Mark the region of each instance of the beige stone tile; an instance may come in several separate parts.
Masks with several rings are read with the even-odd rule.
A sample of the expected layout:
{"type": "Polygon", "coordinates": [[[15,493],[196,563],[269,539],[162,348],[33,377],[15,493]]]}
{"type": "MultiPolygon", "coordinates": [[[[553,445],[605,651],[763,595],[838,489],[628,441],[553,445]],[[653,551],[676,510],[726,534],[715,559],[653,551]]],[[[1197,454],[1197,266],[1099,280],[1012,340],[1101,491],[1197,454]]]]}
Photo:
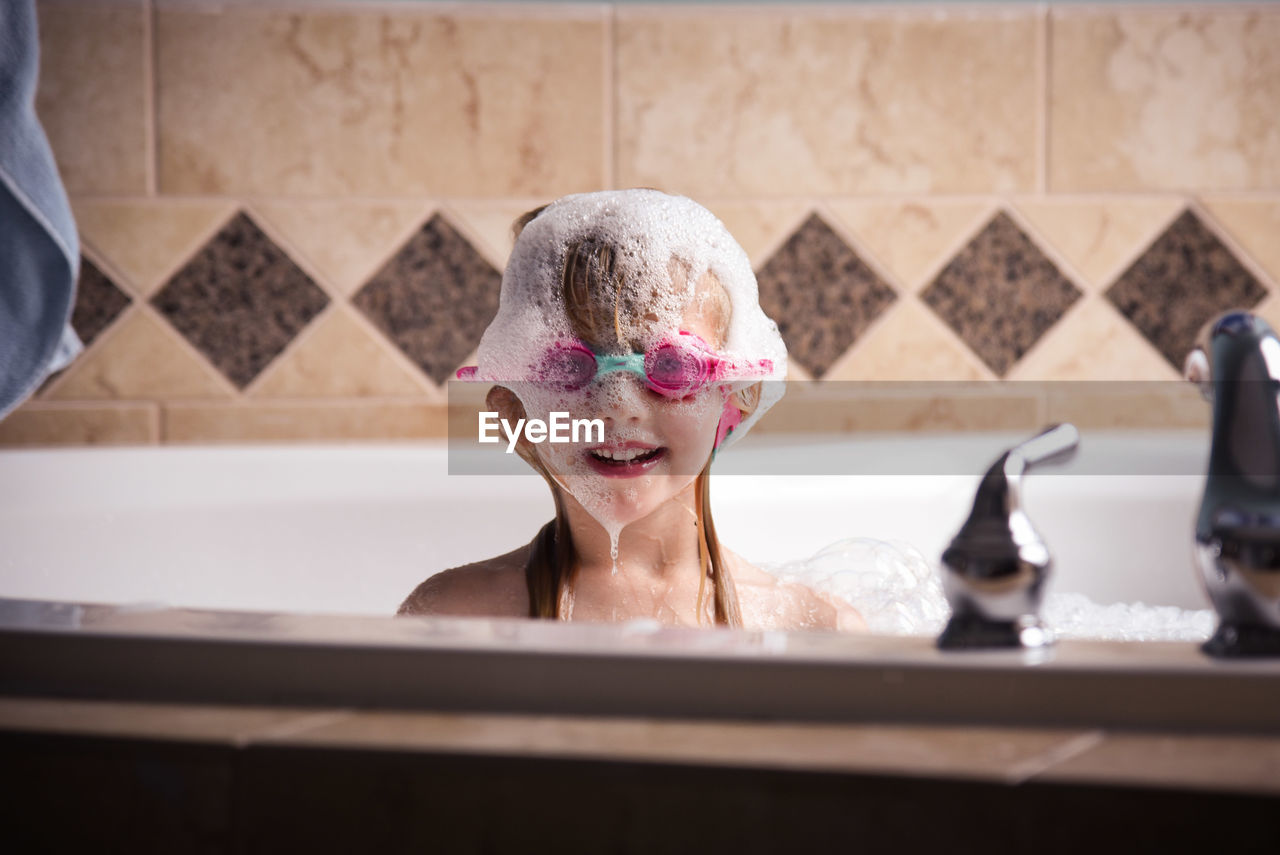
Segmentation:
{"type": "Polygon", "coordinates": [[[1047,422],[1071,422],[1081,429],[1121,429],[1134,428],[1189,429],[1211,429],[1211,406],[1202,398],[1197,388],[1186,382],[1150,383],[1128,383],[1116,382],[1109,384],[1092,383],[1055,385],[1047,390],[1047,422]]]}
{"type": "Polygon", "coordinates": [[[538,208],[552,200],[548,199],[544,201],[452,201],[444,207],[450,221],[455,223],[477,250],[499,271],[504,270],[514,242],[512,231],[513,224],[522,215],[538,208]]]}
{"type": "Polygon", "coordinates": [[[406,358],[394,356],[389,345],[341,305],[331,305],[245,392],[252,398],[358,397],[377,396],[420,396],[430,393],[429,382],[408,365],[406,358]]]}
{"type": "Polygon", "coordinates": [[[1272,289],[1280,288],[1280,199],[1274,198],[1246,199],[1215,197],[1201,199],[1208,212],[1223,228],[1265,272],[1270,277],[1272,289]]]}
{"type": "Polygon", "coordinates": [[[258,201],[252,205],[253,211],[287,243],[292,254],[298,254],[315,268],[316,273],[341,294],[349,296],[357,291],[400,247],[425,220],[430,210],[427,204],[418,201],[298,200],[283,202],[258,201]]]}
{"type": "Polygon", "coordinates": [[[110,334],[75,361],[45,396],[46,400],[92,400],[190,398],[231,398],[234,392],[212,367],[181,341],[177,333],[149,309],[139,307],[114,325],[110,334]]]}
{"type": "Polygon", "coordinates": [[[909,296],[901,300],[859,338],[853,347],[824,374],[824,380],[873,381],[959,381],[994,380],[994,376],[936,315],[909,296]]]}
{"type": "Polygon", "coordinates": [[[769,433],[822,433],[899,431],[926,432],[1033,429],[1041,426],[1042,397],[1039,391],[1023,392],[1015,388],[1000,389],[991,384],[981,384],[968,388],[951,384],[922,383],[883,389],[833,382],[811,384],[807,393],[793,394],[789,392],[754,429],[769,433]]]}
{"type": "Polygon", "coordinates": [[[1199,9],[1054,10],[1051,24],[1048,187],[1055,191],[1146,189],[1251,189],[1280,186],[1280,138],[1276,118],[1280,113],[1280,54],[1273,49],[1280,40],[1280,14],[1275,9],[1199,9]]]}
{"type": "Polygon", "coordinates": [[[1017,200],[1016,208],[1051,247],[1061,253],[1065,259],[1085,279],[1080,283],[1099,291],[1109,284],[1137,258],[1186,205],[1180,197],[1157,196],[1130,199],[1078,198],[1046,198],[1017,200]]]}
{"type": "Polygon", "coordinates": [[[340,401],[326,400],[313,402],[298,401],[266,402],[244,405],[165,404],[161,413],[163,443],[228,443],[267,441],[390,440],[437,438],[446,436],[446,406],[433,402],[340,401]]]}
{"type": "Polygon", "coordinates": [[[602,9],[488,10],[485,14],[441,13],[407,7],[372,10],[265,10],[160,7],[156,12],[159,181],[163,192],[399,196],[429,194],[469,196],[554,195],[597,187],[603,183],[604,74],[602,9]]]}
{"type": "Polygon", "coordinates": [[[28,402],[0,421],[0,446],[42,446],[125,445],[154,444],[157,440],[157,421],[155,404],[120,404],[105,406],[64,405],[41,402],[28,402]]]}
{"type": "Polygon", "coordinates": [[[62,180],[69,193],[146,193],[147,187],[144,61],[144,13],[142,0],[106,4],[90,2],[62,3],[40,2],[37,8],[41,58],[36,107],[39,117],[55,153],[62,180]]]}
{"type": "Polygon", "coordinates": [[[1113,733],[1093,747],[1050,767],[1034,778],[1039,781],[1115,784],[1137,784],[1160,787],[1280,794],[1280,739],[1269,737],[1177,734],[1113,733]]]}
{"type": "Polygon", "coordinates": [[[908,291],[919,291],[963,246],[991,216],[995,207],[992,203],[957,200],[921,200],[906,202],[842,200],[829,200],[827,206],[835,216],[908,291]]]}
{"type": "Polygon", "coordinates": [[[703,763],[730,766],[937,775],[993,780],[1015,780],[1041,756],[1079,737],[1081,732],[1068,730],[870,725],[842,725],[496,715],[460,715],[361,711],[318,727],[268,741],[300,745],[333,745],[467,753],[606,758],[645,762],[703,763]]]}
{"type": "Polygon", "coordinates": [[[1031,349],[1007,375],[1007,379],[1018,381],[1178,381],[1181,375],[1142,335],[1101,296],[1089,296],[1075,304],[1031,349]]]}
{"type": "Polygon", "coordinates": [[[127,737],[236,744],[243,745],[253,737],[264,737],[327,722],[342,714],[335,711],[303,708],[224,706],[14,697],[2,697],[0,701],[0,727],[14,731],[127,737]]]}
{"type": "Polygon", "coordinates": [[[679,14],[619,8],[616,29],[616,168],[621,186],[653,185],[693,194],[760,196],[894,192],[973,192],[1031,190],[1035,180],[1036,16],[1032,11],[965,12],[947,15],[881,14],[832,7],[818,12],[771,9],[687,11],[679,14]]]}
{"type": "Polygon", "coordinates": [[[229,202],[193,200],[152,200],[104,201],[77,199],[72,204],[81,238],[126,278],[138,294],[150,296],[215,234],[235,213],[235,205],[229,202]]]}
{"type": "Polygon", "coordinates": [[[705,204],[722,222],[731,234],[747,253],[753,265],[759,269],[795,230],[800,227],[814,207],[806,202],[772,201],[720,201],[705,204]]]}

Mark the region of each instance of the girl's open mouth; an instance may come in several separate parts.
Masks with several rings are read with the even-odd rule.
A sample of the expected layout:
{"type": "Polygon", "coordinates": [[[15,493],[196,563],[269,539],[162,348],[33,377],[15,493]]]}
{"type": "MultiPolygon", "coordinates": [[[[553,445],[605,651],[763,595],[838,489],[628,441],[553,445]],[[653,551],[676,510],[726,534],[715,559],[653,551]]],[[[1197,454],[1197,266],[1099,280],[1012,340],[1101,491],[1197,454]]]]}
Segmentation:
{"type": "Polygon", "coordinates": [[[665,447],[650,448],[646,447],[630,447],[620,448],[602,447],[586,451],[589,464],[594,471],[607,477],[635,477],[652,469],[666,454],[665,447]]]}

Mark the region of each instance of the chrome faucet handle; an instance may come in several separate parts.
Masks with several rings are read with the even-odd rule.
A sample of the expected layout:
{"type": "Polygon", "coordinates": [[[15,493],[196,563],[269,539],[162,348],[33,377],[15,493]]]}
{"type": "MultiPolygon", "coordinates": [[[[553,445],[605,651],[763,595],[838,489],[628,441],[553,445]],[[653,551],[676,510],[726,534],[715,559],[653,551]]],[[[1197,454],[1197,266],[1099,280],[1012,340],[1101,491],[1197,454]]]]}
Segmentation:
{"type": "Polygon", "coordinates": [[[1021,478],[1031,467],[1070,460],[1079,445],[1079,431],[1071,424],[1065,423],[1052,426],[1001,455],[989,468],[979,485],[970,515],[942,555],[942,582],[953,615],[936,642],[940,649],[966,649],[1000,647],[1043,647],[1053,643],[1052,632],[1040,621],[1039,612],[1045,582],[1052,565],[1051,553],[1021,507],[1021,478]]]}
{"type": "Polygon", "coordinates": [[[1201,650],[1215,657],[1280,656],[1280,396],[1280,338],[1264,320],[1247,312],[1235,311],[1220,315],[1204,326],[1185,363],[1184,374],[1212,404],[1213,426],[1208,472],[1194,533],[1194,559],[1208,595],[1220,618],[1217,630],[1201,650]]]}

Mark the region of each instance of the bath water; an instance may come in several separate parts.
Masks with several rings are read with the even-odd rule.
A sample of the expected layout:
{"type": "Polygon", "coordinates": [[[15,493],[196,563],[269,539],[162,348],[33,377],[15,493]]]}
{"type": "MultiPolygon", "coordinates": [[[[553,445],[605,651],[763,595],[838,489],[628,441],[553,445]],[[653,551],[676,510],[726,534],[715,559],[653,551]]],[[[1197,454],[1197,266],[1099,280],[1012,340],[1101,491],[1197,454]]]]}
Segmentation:
{"type": "MultiPolygon", "coordinates": [[[[936,635],[942,630],[950,614],[937,569],[915,547],[899,542],[856,537],[835,542],[808,559],[759,566],[782,581],[801,583],[821,592],[843,598],[859,610],[873,633],[908,635],[936,635]]],[[[1048,591],[1040,614],[1058,638],[1139,641],[1203,641],[1212,634],[1217,620],[1212,609],[1188,610],[1177,607],[1136,603],[1097,604],[1081,593],[1048,591]]]]}

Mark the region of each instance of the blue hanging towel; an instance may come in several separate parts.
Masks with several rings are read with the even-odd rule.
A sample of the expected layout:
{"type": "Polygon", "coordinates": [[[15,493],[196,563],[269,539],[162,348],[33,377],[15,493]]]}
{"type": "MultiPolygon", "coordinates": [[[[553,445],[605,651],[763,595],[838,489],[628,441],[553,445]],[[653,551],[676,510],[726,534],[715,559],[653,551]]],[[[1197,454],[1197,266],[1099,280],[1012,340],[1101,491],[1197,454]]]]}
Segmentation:
{"type": "Polygon", "coordinates": [[[71,210],[47,140],[35,114],[34,104],[38,64],[38,45],[34,0],[0,0],[0,419],[23,402],[50,373],[68,365],[84,348],[69,322],[73,306],[79,266],[79,245],[71,210]]]}

